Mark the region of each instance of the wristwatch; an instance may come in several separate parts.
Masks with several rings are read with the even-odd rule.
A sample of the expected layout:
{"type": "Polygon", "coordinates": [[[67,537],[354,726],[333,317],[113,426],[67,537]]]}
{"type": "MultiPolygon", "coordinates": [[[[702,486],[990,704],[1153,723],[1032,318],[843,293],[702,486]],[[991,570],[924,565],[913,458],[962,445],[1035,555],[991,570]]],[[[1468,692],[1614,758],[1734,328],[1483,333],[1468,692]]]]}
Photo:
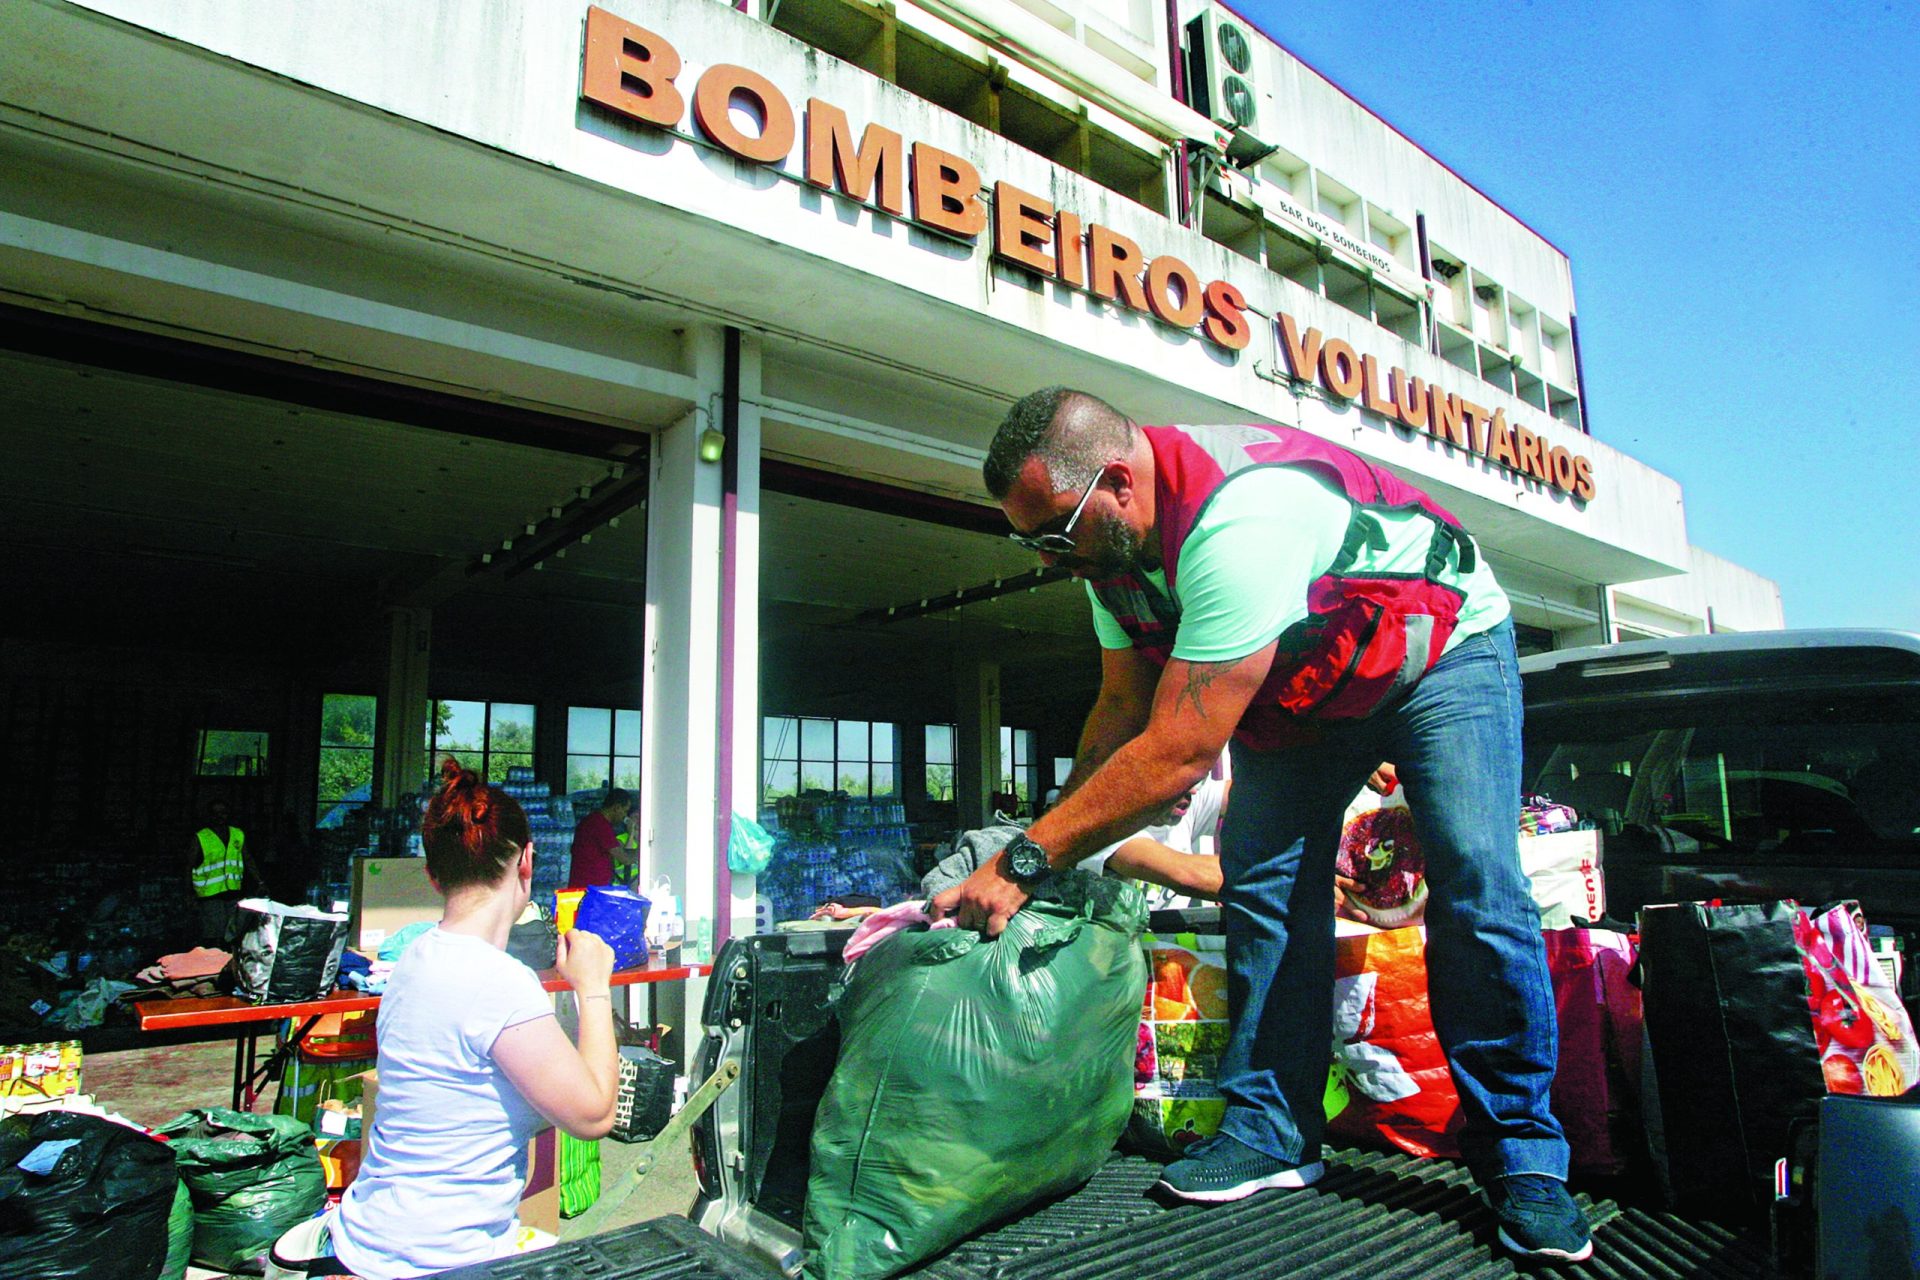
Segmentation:
{"type": "Polygon", "coordinates": [[[1004,851],[1007,870],[1011,877],[1024,888],[1033,889],[1052,876],[1054,869],[1045,849],[1023,833],[1014,837],[1005,847],[1004,851]]]}

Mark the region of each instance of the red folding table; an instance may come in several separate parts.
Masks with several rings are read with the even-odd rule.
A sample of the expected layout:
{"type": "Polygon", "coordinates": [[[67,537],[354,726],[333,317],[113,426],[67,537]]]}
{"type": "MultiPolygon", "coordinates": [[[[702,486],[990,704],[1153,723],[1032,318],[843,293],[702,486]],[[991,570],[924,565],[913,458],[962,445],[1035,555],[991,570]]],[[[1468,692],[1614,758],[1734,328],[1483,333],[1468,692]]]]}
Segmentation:
{"type": "MultiPolygon", "coordinates": [[[[378,1009],[380,996],[342,989],[327,997],[308,1001],[273,1004],[252,1004],[231,996],[203,998],[160,999],[135,1002],[141,1031],[212,1027],[234,1027],[233,1110],[251,1110],[265,1084],[274,1078],[316,1024],[326,1015],[378,1009]],[[257,1040],[280,1020],[298,1020],[298,1025],[263,1062],[257,1058],[257,1040]]],[[[711,972],[710,964],[676,965],[654,958],[642,966],[612,974],[611,985],[620,986],[679,980],[711,972]]],[[[540,971],[543,987],[550,992],[570,991],[570,985],[552,970],[540,971]]]]}

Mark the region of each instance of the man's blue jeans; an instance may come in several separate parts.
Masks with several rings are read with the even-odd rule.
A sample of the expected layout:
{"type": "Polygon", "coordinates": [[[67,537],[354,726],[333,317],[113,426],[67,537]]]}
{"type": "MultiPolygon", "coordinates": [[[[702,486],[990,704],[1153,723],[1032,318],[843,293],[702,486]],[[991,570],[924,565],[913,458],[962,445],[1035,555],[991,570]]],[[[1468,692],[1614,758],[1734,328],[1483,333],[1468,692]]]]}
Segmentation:
{"type": "Polygon", "coordinates": [[[1396,765],[1426,857],[1429,898],[1426,910],[1428,979],[1433,1017],[1464,1109],[1463,1153],[1479,1178],[1531,1172],[1565,1180],[1569,1150],[1547,1103],[1558,1051],[1555,1012],[1536,907],[1518,859],[1522,703],[1511,623],[1459,642],[1403,699],[1365,720],[1334,723],[1322,743],[1262,753],[1234,747],[1232,787],[1222,841],[1232,1034],[1219,1077],[1229,1105],[1222,1130],[1266,1154],[1297,1163],[1318,1159],[1324,1125],[1323,1096],[1331,1055],[1334,861],[1345,808],[1382,761],[1396,765]]]}

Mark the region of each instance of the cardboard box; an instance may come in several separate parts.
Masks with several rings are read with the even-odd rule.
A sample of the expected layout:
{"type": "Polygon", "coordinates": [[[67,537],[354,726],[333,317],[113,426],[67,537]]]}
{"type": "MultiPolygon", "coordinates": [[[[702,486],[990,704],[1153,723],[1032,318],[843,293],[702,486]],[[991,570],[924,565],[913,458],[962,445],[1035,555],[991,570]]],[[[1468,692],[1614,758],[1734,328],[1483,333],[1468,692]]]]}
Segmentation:
{"type": "Polygon", "coordinates": [[[350,902],[348,946],[370,955],[390,936],[410,924],[439,921],[444,911],[444,900],[429,881],[425,858],[366,858],[354,860],[350,902]]]}
{"type": "Polygon", "coordinates": [[[560,1222],[560,1196],[557,1130],[548,1127],[533,1138],[529,1146],[528,1177],[517,1215],[521,1225],[557,1236],[560,1222]]]}

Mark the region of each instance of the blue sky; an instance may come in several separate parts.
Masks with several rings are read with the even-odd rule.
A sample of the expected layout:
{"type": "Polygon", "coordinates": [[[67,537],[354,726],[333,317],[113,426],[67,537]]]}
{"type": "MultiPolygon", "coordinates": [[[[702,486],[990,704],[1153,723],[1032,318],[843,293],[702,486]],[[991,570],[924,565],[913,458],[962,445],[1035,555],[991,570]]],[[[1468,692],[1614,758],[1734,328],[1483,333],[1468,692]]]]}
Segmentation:
{"type": "Polygon", "coordinates": [[[1684,484],[1691,542],[1779,581],[1789,626],[1890,626],[1920,631],[1920,180],[1920,16],[1906,3],[1831,4],[1418,2],[1370,0],[1312,6],[1246,0],[1232,5],[1566,251],[1573,264],[1593,433],[1684,484]]]}

